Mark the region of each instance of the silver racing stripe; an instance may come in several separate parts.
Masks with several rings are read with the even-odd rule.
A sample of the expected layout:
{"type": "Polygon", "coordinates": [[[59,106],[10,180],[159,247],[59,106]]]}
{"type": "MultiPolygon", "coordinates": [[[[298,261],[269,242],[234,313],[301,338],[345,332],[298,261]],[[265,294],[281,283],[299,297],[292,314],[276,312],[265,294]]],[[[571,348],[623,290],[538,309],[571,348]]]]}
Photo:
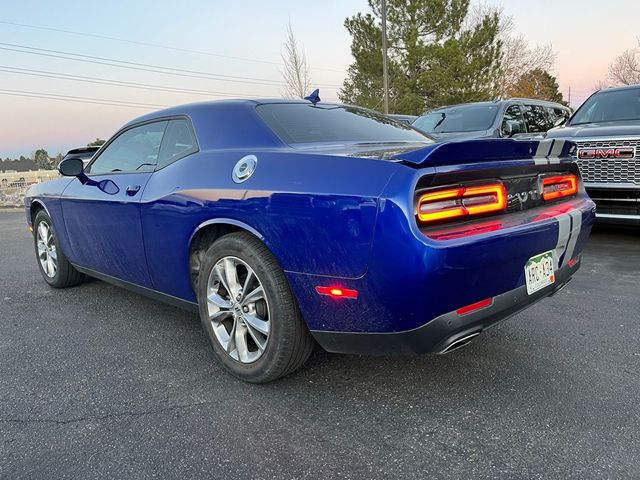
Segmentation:
{"type": "Polygon", "coordinates": [[[549,158],[549,163],[560,163],[560,156],[562,152],[565,142],[564,140],[554,140],[550,151],[549,158]]]}
{"type": "Polygon", "coordinates": [[[548,156],[552,146],[553,140],[548,140],[544,139],[546,140],[540,140],[535,154],[535,157],[546,157],[548,156]]]}
{"type": "Polygon", "coordinates": [[[578,239],[580,235],[582,224],[582,212],[579,210],[573,210],[568,213],[570,215],[572,223],[569,244],[566,251],[564,260],[563,264],[567,264],[567,262],[573,258],[576,245],[578,239]]]}
{"type": "Polygon", "coordinates": [[[561,265],[560,263],[570,241],[571,233],[571,216],[567,213],[563,213],[556,217],[558,224],[558,237],[556,246],[553,251],[554,270],[558,270],[561,265]]]}
{"type": "Polygon", "coordinates": [[[536,165],[543,165],[560,163],[560,157],[566,142],[562,140],[544,139],[546,140],[540,140],[533,159],[536,165]]]}

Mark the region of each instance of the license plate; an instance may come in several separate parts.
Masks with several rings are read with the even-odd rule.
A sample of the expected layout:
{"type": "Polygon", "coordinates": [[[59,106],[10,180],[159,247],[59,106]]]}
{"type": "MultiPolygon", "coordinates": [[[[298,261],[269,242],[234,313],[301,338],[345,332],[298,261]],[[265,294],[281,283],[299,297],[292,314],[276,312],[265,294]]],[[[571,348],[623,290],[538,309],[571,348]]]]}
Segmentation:
{"type": "Polygon", "coordinates": [[[555,282],[555,278],[553,266],[553,255],[551,250],[533,257],[528,260],[524,268],[527,291],[528,295],[532,294],[555,282]]]}

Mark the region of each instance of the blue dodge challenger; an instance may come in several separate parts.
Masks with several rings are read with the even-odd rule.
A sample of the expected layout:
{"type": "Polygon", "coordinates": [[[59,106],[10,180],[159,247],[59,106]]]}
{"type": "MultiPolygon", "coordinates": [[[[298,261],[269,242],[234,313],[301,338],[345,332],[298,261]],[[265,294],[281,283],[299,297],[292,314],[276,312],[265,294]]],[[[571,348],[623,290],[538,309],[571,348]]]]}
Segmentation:
{"type": "Polygon", "coordinates": [[[33,231],[38,266],[47,284],[59,289],[79,284],[88,275],[200,313],[203,328],[219,361],[234,375],[248,382],[268,382],[300,368],[316,344],[331,352],[378,354],[445,353],[464,345],[487,328],[561,289],[576,271],[594,218],[594,204],[585,193],[576,164],[571,162],[574,143],[557,141],[482,140],[437,144],[409,126],[369,110],[337,104],[312,100],[235,100],[206,102],[172,108],[143,116],[125,125],[84,166],[81,158],[67,157],[59,166],[62,178],[31,187],[25,200],[27,219],[33,231]]]}

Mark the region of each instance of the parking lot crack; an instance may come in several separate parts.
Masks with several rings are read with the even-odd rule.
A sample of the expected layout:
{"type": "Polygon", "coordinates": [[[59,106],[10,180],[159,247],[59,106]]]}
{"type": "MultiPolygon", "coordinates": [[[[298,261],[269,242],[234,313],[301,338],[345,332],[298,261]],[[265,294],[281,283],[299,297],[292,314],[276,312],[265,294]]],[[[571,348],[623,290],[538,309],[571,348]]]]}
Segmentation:
{"type": "Polygon", "coordinates": [[[211,404],[212,402],[203,401],[177,405],[173,405],[158,409],[153,409],[138,411],[128,411],[98,415],[89,415],[67,419],[31,418],[0,418],[0,423],[29,424],[42,424],[65,425],[93,421],[99,421],[123,418],[133,418],[151,415],[159,415],[211,404]]]}

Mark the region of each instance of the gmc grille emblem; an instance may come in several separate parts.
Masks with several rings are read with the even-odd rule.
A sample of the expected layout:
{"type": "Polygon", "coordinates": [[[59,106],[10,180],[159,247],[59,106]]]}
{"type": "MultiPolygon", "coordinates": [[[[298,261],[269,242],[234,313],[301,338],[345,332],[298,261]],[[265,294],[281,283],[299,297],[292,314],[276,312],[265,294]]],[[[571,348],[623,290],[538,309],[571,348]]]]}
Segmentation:
{"type": "Polygon", "coordinates": [[[578,149],[578,159],[630,159],[635,158],[635,147],[622,147],[620,148],[595,148],[578,149]]]}

